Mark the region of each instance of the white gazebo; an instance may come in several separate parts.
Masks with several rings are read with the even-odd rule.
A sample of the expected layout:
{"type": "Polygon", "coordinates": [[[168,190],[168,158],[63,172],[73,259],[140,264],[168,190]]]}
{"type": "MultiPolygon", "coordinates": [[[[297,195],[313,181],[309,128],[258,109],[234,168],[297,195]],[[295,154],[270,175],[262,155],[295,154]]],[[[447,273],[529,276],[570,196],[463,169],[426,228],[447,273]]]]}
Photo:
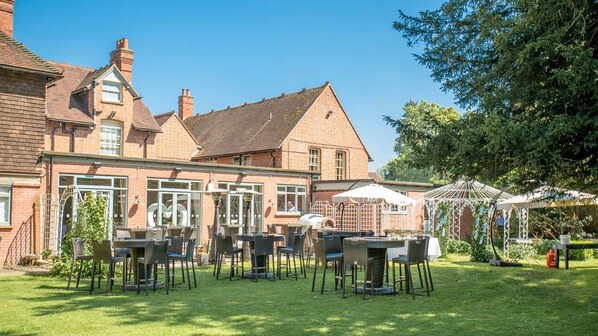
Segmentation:
{"type": "MultiPolygon", "coordinates": [[[[352,205],[363,206],[370,206],[372,205],[381,206],[380,212],[381,216],[381,228],[375,228],[375,231],[381,231],[388,229],[395,228],[405,230],[415,230],[414,224],[416,200],[378,184],[372,184],[351,190],[332,196],[332,202],[343,204],[348,203],[352,205]],[[397,217],[395,225],[391,225],[391,217],[397,217]]],[[[357,219],[358,225],[363,220],[357,219]]],[[[363,213],[360,210],[358,214],[363,213]]]]}
{"type": "Polygon", "coordinates": [[[580,206],[593,205],[598,204],[596,195],[586,193],[573,190],[569,190],[555,187],[542,186],[528,193],[515,196],[509,198],[498,202],[497,206],[497,210],[502,210],[505,219],[504,224],[504,252],[508,254],[509,247],[510,219],[514,210],[519,220],[519,226],[518,239],[528,239],[528,213],[529,209],[534,209],[554,207],[580,206]]]}
{"type": "Polygon", "coordinates": [[[473,215],[475,211],[475,206],[479,204],[484,204],[488,206],[495,196],[499,195],[499,201],[513,196],[500,190],[470,179],[462,179],[448,185],[426,192],[423,196],[427,214],[433,228],[437,229],[436,216],[440,205],[445,204],[449,205],[448,223],[448,239],[461,240],[461,232],[462,220],[465,209],[469,209],[473,215]]]}

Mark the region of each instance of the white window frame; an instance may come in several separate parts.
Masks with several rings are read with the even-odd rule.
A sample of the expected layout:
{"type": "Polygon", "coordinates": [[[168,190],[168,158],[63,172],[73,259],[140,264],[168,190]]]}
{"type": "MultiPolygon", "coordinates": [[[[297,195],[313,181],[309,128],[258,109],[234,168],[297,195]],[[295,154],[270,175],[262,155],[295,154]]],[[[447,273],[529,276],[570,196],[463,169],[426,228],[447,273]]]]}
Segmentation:
{"type": "Polygon", "coordinates": [[[344,180],[346,177],[346,152],[342,151],[337,151],[335,155],[335,174],[336,180],[344,180]]]}
{"type": "Polygon", "coordinates": [[[122,99],[123,87],[122,83],[104,80],[102,83],[102,102],[115,103],[122,103],[122,99]],[[118,95],[116,99],[111,96],[118,95]]]}
{"type": "Polygon", "coordinates": [[[309,148],[309,160],[308,167],[309,171],[320,171],[320,165],[321,159],[320,161],[321,155],[321,150],[318,148],[309,148]]]}
{"type": "Polygon", "coordinates": [[[276,203],[277,214],[298,214],[306,212],[307,192],[307,187],[304,185],[291,185],[277,184],[277,205],[276,203]],[[293,204],[297,211],[288,211],[287,206],[289,199],[288,195],[294,195],[295,202],[293,204]],[[280,211],[278,202],[282,200],[283,202],[285,211],[280,211]],[[299,196],[303,196],[303,201],[300,206],[297,201],[297,200],[299,196]],[[295,191],[293,192],[288,191],[288,188],[295,188],[295,191]],[[285,190],[279,190],[283,188],[285,190]]]}
{"type": "Polygon", "coordinates": [[[0,227],[5,226],[11,226],[11,218],[12,196],[12,186],[8,185],[0,185],[0,199],[6,199],[6,206],[3,210],[1,207],[3,203],[0,203],[0,227]]]}
{"type": "Polygon", "coordinates": [[[118,156],[122,156],[122,148],[123,128],[121,123],[115,121],[105,120],[101,122],[100,139],[100,155],[118,156]],[[115,139],[108,139],[105,137],[109,134],[104,132],[114,132],[115,139]],[[114,153],[114,149],[119,149],[117,154],[114,153]]]}

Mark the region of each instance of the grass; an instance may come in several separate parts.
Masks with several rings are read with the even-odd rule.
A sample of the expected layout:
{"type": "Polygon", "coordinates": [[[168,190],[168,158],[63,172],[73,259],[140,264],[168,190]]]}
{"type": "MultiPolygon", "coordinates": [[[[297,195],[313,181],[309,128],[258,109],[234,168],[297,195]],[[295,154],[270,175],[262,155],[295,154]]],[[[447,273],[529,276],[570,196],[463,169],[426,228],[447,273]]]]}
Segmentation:
{"type": "Polygon", "coordinates": [[[181,284],[167,295],[163,289],[147,296],[131,292],[121,293],[118,288],[107,296],[100,293],[88,295],[88,281],[83,281],[80,289],[66,291],[66,280],[45,276],[22,276],[0,277],[0,334],[13,335],[289,335],[391,335],[401,334],[458,335],[503,334],[527,335],[532,334],[590,335],[598,333],[598,259],[571,263],[571,269],[549,269],[534,264],[520,268],[495,268],[485,264],[471,263],[464,257],[452,256],[450,260],[431,263],[436,291],[429,297],[411,297],[402,293],[397,296],[381,296],[362,301],[360,296],[351,296],[343,300],[339,292],[311,293],[311,268],[307,279],[259,282],[218,280],[212,277],[211,267],[200,267],[198,271],[198,288],[190,291],[181,284]]]}

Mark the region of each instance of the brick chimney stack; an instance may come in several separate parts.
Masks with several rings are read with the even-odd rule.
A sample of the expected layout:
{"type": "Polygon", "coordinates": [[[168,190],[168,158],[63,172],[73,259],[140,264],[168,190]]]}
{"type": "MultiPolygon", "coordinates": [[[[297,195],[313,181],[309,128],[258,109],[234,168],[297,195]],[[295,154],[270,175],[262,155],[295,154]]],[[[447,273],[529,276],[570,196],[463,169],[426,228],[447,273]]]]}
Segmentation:
{"type": "Polygon", "coordinates": [[[184,120],[189,117],[192,117],[194,112],[194,98],[192,97],[189,89],[182,89],[182,93],[179,97],[178,104],[178,113],[180,120],[184,120]]]}
{"type": "Polygon", "coordinates": [[[13,36],[13,26],[14,4],[15,0],[0,0],[0,31],[12,38],[13,36]]]}
{"type": "Polygon", "coordinates": [[[116,42],[116,49],[109,54],[111,58],[110,63],[116,65],[127,80],[131,83],[132,79],[132,66],[134,59],[134,52],[128,48],[128,38],[122,38],[116,42]]]}

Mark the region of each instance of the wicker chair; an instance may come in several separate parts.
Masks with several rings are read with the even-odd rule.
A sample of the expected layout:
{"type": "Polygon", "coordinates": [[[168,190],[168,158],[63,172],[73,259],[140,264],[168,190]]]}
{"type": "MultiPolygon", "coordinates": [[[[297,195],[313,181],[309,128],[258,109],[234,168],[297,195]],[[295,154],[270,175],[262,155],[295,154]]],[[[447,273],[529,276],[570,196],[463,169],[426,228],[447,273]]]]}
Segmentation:
{"type": "MultiPolygon", "coordinates": [[[[109,264],[109,268],[107,282],[107,292],[112,290],[113,279],[115,272],[116,263],[121,262],[125,264],[123,268],[122,289],[123,292],[125,288],[126,270],[126,258],[120,256],[116,257],[112,255],[111,240],[103,240],[105,241],[97,242],[93,241],[92,244],[93,257],[92,261],[90,294],[93,292],[97,265],[101,272],[101,264],[105,263],[109,264]]],[[[100,277],[98,274],[98,289],[100,286],[100,277]]]]}
{"type": "Polygon", "coordinates": [[[67,286],[67,290],[70,289],[70,285],[75,265],[79,260],[79,269],[77,277],[76,288],[80,287],[79,286],[83,265],[83,261],[88,261],[93,260],[93,255],[85,255],[84,250],[84,243],[83,239],[79,238],[72,238],[72,247],[73,257],[71,263],[70,273],[68,282],[67,286]]]}
{"type": "Polygon", "coordinates": [[[286,263],[284,264],[286,271],[286,276],[289,277],[290,261],[290,256],[292,255],[295,280],[298,280],[298,276],[296,264],[296,258],[299,257],[300,265],[300,273],[304,275],[304,278],[306,278],[306,271],[304,253],[305,242],[306,238],[306,234],[294,233],[289,233],[289,240],[290,244],[286,246],[278,248],[277,252],[278,266],[277,271],[279,279],[282,277],[281,270],[283,265],[282,260],[282,255],[285,255],[286,259],[286,263]]]}

